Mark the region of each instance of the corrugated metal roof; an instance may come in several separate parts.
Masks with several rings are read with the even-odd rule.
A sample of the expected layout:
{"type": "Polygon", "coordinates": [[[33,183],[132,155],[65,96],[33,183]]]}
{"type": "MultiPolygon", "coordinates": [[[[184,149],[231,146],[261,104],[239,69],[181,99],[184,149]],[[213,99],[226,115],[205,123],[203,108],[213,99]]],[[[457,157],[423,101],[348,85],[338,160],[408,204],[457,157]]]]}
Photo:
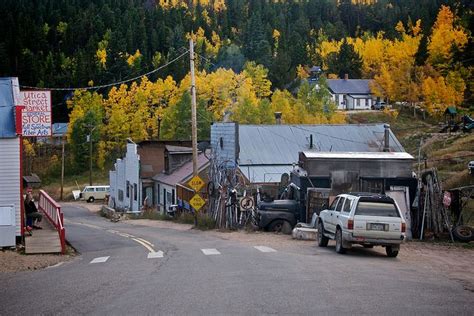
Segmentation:
{"type": "Polygon", "coordinates": [[[287,173],[288,175],[293,168],[293,165],[274,166],[276,165],[258,166],[252,166],[248,165],[244,166],[240,165],[239,168],[241,173],[252,183],[280,183],[282,174],[287,173]]]}
{"type": "Polygon", "coordinates": [[[302,153],[308,158],[320,158],[343,159],[385,159],[408,160],[413,160],[414,158],[413,156],[405,152],[322,152],[306,151],[302,153]]]}
{"type": "MultiPolygon", "coordinates": [[[[383,151],[384,135],[384,124],[370,124],[364,125],[346,124],[344,125],[239,125],[239,142],[240,148],[239,165],[290,165],[298,161],[298,153],[309,150],[310,140],[310,134],[313,138],[313,147],[315,151],[334,152],[379,152],[383,151]]],[[[390,131],[389,143],[391,152],[401,152],[405,151],[392,132],[390,131]]]]}
{"type": "MultiPolygon", "coordinates": [[[[170,174],[161,173],[156,175],[152,178],[155,181],[174,186],[178,183],[180,183],[192,175],[193,171],[193,163],[194,162],[190,161],[170,174]]],[[[202,170],[209,162],[209,161],[204,154],[199,154],[197,162],[198,170],[202,170]]]]}
{"type": "Polygon", "coordinates": [[[13,78],[9,77],[0,78],[0,138],[9,138],[16,137],[15,120],[14,112],[15,108],[13,92],[13,78]]]}
{"type": "Polygon", "coordinates": [[[334,93],[341,94],[370,94],[369,82],[372,80],[362,79],[327,79],[328,88],[334,93]]]}

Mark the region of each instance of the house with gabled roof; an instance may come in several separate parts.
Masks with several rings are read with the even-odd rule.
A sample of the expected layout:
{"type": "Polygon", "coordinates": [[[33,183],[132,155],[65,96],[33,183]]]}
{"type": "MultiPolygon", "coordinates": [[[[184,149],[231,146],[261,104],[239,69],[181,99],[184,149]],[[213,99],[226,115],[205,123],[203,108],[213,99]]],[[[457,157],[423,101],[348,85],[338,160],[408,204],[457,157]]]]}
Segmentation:
{"type": "Polygon", "coordinates": [[[372,109],[375,103],[374,100],[374,96],[371,92],[369,84],[373,80],[363,79],[349,79],[347,75],[344,79],[328,79],[327,82],[329,91],[333,100],[336,104],[338,110],[359,110],[372,109]]]}
{"type": "MultiPolygon", "coordinates": [[[[188,185],[189,180],[193,177],[193,161],[188,159],[187,162],[176,168],[170,168],[170,161],[168,160],[163,171],[152,178],[155,184],[157,195],[156,203],[159,210],[169,210],[171,205],[176,205],[183,210],[192,210],[189,204],[189,200],[197,193],[188,185]]],[[[206,183],[208,178],[207,173],[209,164],[209,160],[203,153],[199,153],[197,159],[198,176],[206,183]]],[[[205,198],[207,191],[207,187],[205,184],[199,192],[201,196],[205,198]]],[[[191,151],[192,148],[186,148],[191,151]]]]}

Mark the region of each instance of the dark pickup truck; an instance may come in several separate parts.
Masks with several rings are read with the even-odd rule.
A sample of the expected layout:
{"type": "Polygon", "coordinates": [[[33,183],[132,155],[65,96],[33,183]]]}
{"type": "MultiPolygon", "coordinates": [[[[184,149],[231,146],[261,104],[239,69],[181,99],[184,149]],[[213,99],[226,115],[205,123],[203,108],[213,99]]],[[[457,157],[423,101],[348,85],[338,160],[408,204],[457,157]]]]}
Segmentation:
{"type": "Polygon", "coordinates": [[[304,170],[300,168],[296,168],[290,174],[290,184],[287,186],[279,200],[267,201],[262,201],[257,204],[257,208],[253,214],[254,224],[260,228],[276,232],[280,232],[290,234],[294,226],[299,222],[305,223],[310,221],[314,212],[318,214],[320,210],[324,209],[323,205],[328,203],[329,181],[323,180],[316,178],[309,178],[304,170]]]}
{"type": "Polygon", "coordinates": [[[281,232],[287,234],[291,233],[292,228],[297,224],[297,213],[299,213],[299,209],[298,202],[294,200],[275,200],[270,202],[259,202],[257,211],[254,214],[254,222],[258,227],[270,230],[268,231],[281,232]]]}

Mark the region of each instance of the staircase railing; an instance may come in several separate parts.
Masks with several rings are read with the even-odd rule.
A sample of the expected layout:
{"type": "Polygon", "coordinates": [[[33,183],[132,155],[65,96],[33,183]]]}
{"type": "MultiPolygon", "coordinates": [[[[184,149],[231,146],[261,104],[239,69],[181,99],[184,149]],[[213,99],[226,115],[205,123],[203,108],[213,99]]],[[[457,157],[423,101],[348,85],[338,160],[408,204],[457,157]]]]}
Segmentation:
{"type": "Polygon", "coordinates": [[[61,253],[64,254],[66,250],[65,235],[64,221],[63,214],[61,211],[61,206],[43,190],[40,190],[39,201],[38,205],[40,210],[45,214],[48,219],[56,229],[59,235],[61,246],[61,253]]]}

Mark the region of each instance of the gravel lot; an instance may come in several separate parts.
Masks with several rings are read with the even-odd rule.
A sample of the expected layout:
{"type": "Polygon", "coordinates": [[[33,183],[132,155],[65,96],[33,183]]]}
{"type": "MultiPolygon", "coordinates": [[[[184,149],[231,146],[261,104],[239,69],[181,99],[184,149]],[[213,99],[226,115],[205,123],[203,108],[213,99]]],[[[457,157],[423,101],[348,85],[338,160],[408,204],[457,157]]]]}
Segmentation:
{"type": "MultiPolygon", "coordinates": [[[[434,273],[440,273],[451,279],[461,282],[466,290],[474,291],[474,248],[467,249],[457,245],[444,244],[425,242],[408,242],[403,245],[397,260],[404,262],[408,265],[420,267],[426,270],[430,270],[434,273]]],[[[259,232],[234,231],[230,232],[213,230],[202,233],[226,240],[232,240],[241,242],[268,246],[276,249],[307,254],[314,254],[317,249],[315,241],[309,241],[293,240],[291,236],[278,234],[259,232]]],[[[16,251],[8,250],[0,251],[0,273],[40,269],[73,259],[75,255],[71,248],[67,255],[23,255],[16,251]]],[[[142,219],[138,220],[124,220],[129,224],[171,229],[183,231],[193,229],[192,225],[180,224],[168,221],[162,221],[142,219]]],[[[82,206],[93,212],[99,212],[101,204],[75,203],[74,206],[82,206]]],[[[384,249],[376,246],[372,251],[384,254],[384,249]]],[[[355,252],[351,255],[361,255],[361,252],[355,252]]]]}

